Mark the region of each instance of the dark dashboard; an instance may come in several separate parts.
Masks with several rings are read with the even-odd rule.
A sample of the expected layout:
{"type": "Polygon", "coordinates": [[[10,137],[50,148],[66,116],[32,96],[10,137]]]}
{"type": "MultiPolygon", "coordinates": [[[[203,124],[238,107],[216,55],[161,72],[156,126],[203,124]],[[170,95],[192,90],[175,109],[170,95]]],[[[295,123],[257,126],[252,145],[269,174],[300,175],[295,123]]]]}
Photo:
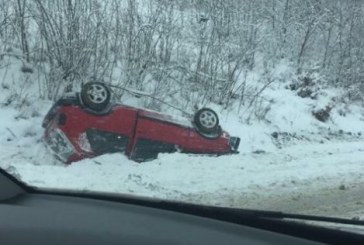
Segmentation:
{"type": "MultiPolygon", "coordinates": [[[[110,197],[110,198],[78,196],[74,194],[65,194],[37,191],[16,182],[5,173],[0,172],[0,234],[1,244],[113,244],[243,244],[322,244],[309,239],[267,230],[217,219],[206,216],[208,212],[201,212],[202,216],[190,214],[192,209],[196,213],[198,208],[189,209],[186,203],[187,213],[172,211],[181,206],[171,204],[168,208],[158,208],[158,206],[168,207],[167,203],[124,198],[110,197]]],[[[344,241],[354,244],[364,241],[361,236],[346,237],[353,240],[343,240],[345,236],[338,236],[334,241],[338,244],[344,241]]],[[[278,228],[277,224],[268,219],[263,222],[272,224],[278,228]]],[[[286,224],[285,229],[290,229],[286,224]]],[[[298,228],[293,226],[293,230],[298,228]]]]}

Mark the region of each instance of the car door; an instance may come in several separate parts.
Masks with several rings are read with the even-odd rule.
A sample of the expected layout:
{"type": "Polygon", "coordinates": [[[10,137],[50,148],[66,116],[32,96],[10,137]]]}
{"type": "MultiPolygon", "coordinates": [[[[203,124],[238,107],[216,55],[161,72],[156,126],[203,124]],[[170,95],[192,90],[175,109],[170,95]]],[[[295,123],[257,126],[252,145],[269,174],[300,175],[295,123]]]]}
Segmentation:
{"type": "Polygon", "coordinates": [[[170,116],[157,113],[152,111],[140,110],[137,117],[137,124],[134,137],[134,143],[130,154],[130,158],[136,161],[142,161],[155,159],[158,155],[158,153],[170,153],[178,151],[183,151],[184,146],[188,145],[188,142],[191,130],[188,123],[177,122],[175,119],[170,116]]]}
{"type": "Polygon", "coordinates": [[[82,154],[93,154],[97,155],[106,153],[121,152],[128,152],[129,145],[132,144],[137,117],[137,111],[136,109],[119,105],[115,105],[110,111],[102,115],[95,114],[84,110],[77,106],[67,106],[62,108],[60,112],[67,116],[66,123],[61,128],[67,135],[71,142],[73,142],[75,148],[82,154]]]}

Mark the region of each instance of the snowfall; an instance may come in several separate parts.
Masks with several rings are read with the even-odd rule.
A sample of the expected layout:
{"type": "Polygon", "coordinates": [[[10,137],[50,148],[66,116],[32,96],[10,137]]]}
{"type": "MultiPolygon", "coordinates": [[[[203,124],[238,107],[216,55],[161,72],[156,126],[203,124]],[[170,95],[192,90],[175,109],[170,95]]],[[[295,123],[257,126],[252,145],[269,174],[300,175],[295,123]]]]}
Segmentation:
{"type": "MultiPolygon", "coordinates": [[[[241,138],[240,154],[215,157],[215,156],[190,155],[181,153],[161,154],[155,160],[138,164],[130,160],[121,153],[108,154],[67,165],[55,159],[42,142],[43,129],[41,125],[44,116],[52,104],[50,100],[41,100],[34,96],[37,92],[37,83],[31,81],[34,74],[21,74],[19,62],[14,58],[6,69],[0,69],[0,167],[31,186],[51,188],[126,194],[210,205],[275,210],[346,217],[364,217],[364,117],[364,109],[358,104],[339,104],[332,110],[329,121],[324,123],[317,120],[311,113],[313,108],[323,106],[342,91],[328,90],[316,100],[302,98],[282,85],[272,85],[263,92],[265,96],[273,101],[265,121],[254,120],[245,124],[235,111],[222,110],[218,105],[208,105],[219,113],[221,126],[231,134],[241,138]],[[29,100],[28,104],[21,107],[9,102],[12,94],[18,94],[29,100]],[[345,115],[339,112],[345,109],[345,115]]],[[[284,65],[277,69],[277,73],[286,72],[284,65]]],[[[254,80],[253,74],[249,79],[254,80]]]]}

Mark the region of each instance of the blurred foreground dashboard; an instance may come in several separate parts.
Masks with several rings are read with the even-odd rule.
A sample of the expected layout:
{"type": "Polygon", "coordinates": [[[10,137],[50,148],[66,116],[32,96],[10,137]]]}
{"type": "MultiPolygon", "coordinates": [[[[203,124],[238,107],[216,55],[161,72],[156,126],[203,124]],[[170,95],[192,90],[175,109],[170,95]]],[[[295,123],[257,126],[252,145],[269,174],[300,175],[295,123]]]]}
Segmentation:
{"type": "MultiPolygon", "coordinates": [[[[158,245],[167,244],[287,244],[321,244],[313,241],[315,234],[329,235],[326,230],[320,233],[310,232],[313,237],[307,238],[310,230],[303,228],[299,239],[297,235],[297,227],[293,222],[293,233],[289,234],[290,223],[285,223],[279,228],[281,221],[266,219],[255,220],[251,218],[240,217],[241,225],[236,220],[230,223],[227,215],[225,219],[223,209],[216,209],[209,207],[177,203],[172,203],[150,199],[141,199],[125,196],[98,195],[94,194],[64,193],[35,190],[17,181],[6,173],[1,170],[0,175],[0,244],[78,244],[154,244],[158,245]],[[276,231],[282,228],[282,233],[276,231]],[[250,227],[249,223],[256,227],[250,227]]],[[[330,236],[333,242],[340,243],[351,237],[340,234],[337,238],[330,236]]],[[[353,244],[360,241],[359,236],[346,240],[353,244]]],[[[325,238],[319,238],[322,242],[325,238]]],[[[326,243],[332,243],[328,239],[326,243]]]]}

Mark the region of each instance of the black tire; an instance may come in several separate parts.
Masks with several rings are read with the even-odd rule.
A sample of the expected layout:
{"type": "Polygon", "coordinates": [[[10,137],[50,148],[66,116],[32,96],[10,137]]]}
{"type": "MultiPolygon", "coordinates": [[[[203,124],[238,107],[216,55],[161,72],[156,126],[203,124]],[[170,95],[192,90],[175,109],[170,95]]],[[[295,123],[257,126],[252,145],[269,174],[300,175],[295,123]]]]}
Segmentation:
{"type": "Polygon", "coordinates": [[[198,130],[203,133],[208,134],[216,134],[220,132],[219,119],[217,113],[211,109],[207,108],[202,108],[195,114],[194,119],[194,123],[198,130]]]}
{"type": "Polygon", "coordinates": [[[81,93],[80,92],[81,99],[84,105],[85,106],[90,109],[94,111],[99,112],[104,110],[110,105],[111,95],[110,88],[103,83],[99,82],[89,82],[82,86],[81,93]]]}

